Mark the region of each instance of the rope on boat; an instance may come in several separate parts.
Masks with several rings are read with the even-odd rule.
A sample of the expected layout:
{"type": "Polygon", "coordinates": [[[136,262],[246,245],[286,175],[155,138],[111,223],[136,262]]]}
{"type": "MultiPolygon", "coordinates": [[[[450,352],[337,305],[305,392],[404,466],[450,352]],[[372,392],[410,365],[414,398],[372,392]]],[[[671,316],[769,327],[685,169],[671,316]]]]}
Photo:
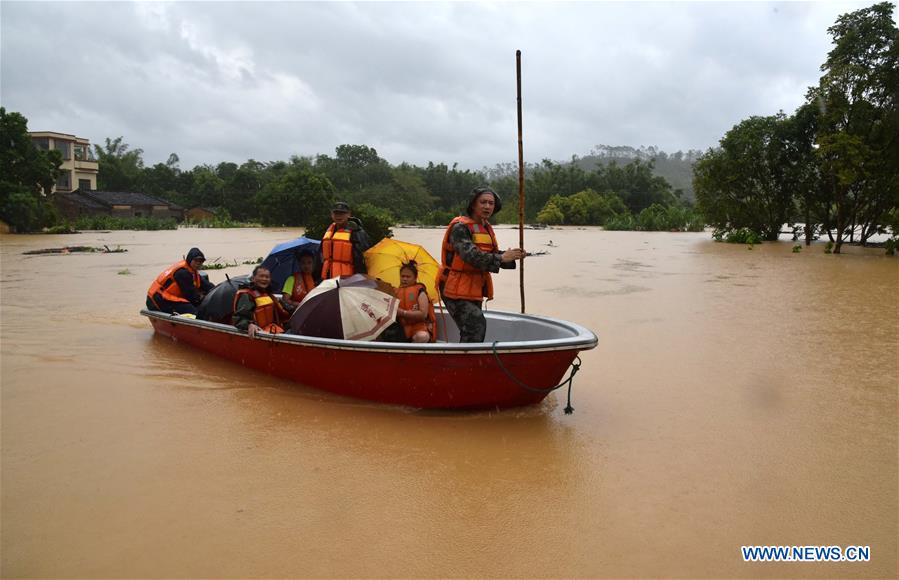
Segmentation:
{"type": "Polygon", "coordinates": [[[526,384],[513,375],[505,366],[501,360],[498,353],[497,348],[498,341],[492,342],[492,351],[499,367],[508,377],[520,387],[530,392],[543,393],[547,394],[558,389],[567,383],[568,387],[567,400],[567,404],[564,410],[565,414],[572,414],[574,410],[571,404],[571,391],[574,377],[579,370],[582,362],[578,354],[576,357],[576,362],[572,362],[569,376],[557,385],[547,388],[533,387],[526,384]]]}

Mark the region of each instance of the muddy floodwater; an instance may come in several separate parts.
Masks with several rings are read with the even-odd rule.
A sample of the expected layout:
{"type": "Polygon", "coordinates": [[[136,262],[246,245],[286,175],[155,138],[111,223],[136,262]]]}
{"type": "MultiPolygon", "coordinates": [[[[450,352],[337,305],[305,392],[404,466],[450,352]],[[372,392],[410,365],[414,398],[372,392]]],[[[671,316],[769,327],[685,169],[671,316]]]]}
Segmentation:
{"type": "MultiPolygon", "coordinates": [[[[554,393],[538,406],[501,412],[433,413],[344,399],[261,374],[156,336],[139,312],[152,278],[196,244],[211,258],[247,260],[266,255],[272,246],[300,234],[292,229],[183,230],[164,232],[122,232],[0,237],[0,339],[2,343],[2,498],[0,560],[2,577],[685,577],[897,577],[897,382],[899,378],[899,261],[873,249],[847,248],[844,256],[825,255],[821,244],[794,254],[788,241],[754,246],[715,244],[706,233],[647,233],[568,229],[527,232],[527,249],[551,253],[526,261],[527,311],[579,322],[599,335],[599,347],[586,353],[573,390],[574,415],[563,415],[564,393],[554,393]],[[870,546],[869,563],[744,563],[740,546],[870,546]],[[127,248],[119,254],[22,255],[24,251],[68,245],[104,246],[127,248]]],[[[519,310],[518,273],[505,271],[498,276],[492,309],[519,310]]],[[[396,229],[396,237],[438,252],[441,229],[396,229]]],[[[209,273],[214,283],[249,270],[243,266],[209,273]]],[[[500,229],[501,246],[517,245],[517,230],[500,229]]]]}

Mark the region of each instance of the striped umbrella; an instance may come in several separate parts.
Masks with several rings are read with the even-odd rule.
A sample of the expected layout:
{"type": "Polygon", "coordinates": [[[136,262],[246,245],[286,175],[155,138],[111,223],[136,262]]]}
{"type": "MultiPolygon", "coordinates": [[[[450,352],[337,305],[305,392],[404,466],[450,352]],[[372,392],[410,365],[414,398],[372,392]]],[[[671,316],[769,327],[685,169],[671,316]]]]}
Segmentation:
{"type": "Polygon", "coordinates": [[[300,335],[339,339],[368,341],[375,340],[382,331],[395,321],[398,305],[392,286],[383,282],[361,274],[357,274],[347,277],[326,279],[307,295],[290,319],[290,326],[293,332],[300,335]]]}

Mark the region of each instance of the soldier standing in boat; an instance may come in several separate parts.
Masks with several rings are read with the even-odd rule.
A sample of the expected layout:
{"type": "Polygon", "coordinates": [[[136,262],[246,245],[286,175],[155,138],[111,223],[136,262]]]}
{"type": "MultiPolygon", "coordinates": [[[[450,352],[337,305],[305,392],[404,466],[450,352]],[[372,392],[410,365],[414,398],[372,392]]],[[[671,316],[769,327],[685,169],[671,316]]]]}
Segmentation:
{"type": "Polygon", "coordinates": [[[183,260],[174,264],[162,272],[154,281],[148,290],[146,304],[148,310],[165,312],[171,314],[188,314],[197,315],[198,307],[206,293],[210,291],[214,286],[208,279],[200,276],[199,271],[205,261],[205,255],[197,248],[191,248],[183,260]]]}
{"type": "Polygon", "coordinates": [[[443,240],[441,252],[441,270],[438,286],[447,309],[460,331],[460,342],[483,342],[486,334],[486,322],[482,309],[483,298],[489,300],[493,298],[492,272],[497,273],[501,269],[514,269],[516,261],[524,256],[523,250],[516,248],[500,252],[493,229],[488,219],[502,208],[502,201],[499,195],[488,187],[478,187],[472,191],[466,211],[467,215],[454,218],[448,226],[443,240]]]}
{"type": "Polygon", "coordinates": [[[342,276],[350,276],[357,273],[366,273],[366,267],[364,259],[364,253],[370,246],[369,237],[362,227],[361,221],[352,216],[349,205],[345,202],[336,202],[331,211],[332,223],[324,233],[320,247],[322,263],[321,279],[327,279],[342,276]]]}

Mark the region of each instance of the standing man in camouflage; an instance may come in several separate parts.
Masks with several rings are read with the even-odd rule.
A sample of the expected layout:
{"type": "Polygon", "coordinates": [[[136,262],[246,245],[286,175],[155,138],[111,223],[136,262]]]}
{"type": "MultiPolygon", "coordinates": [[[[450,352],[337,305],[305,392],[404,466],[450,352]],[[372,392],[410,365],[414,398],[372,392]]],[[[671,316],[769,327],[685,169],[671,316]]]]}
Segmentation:
{"type": "Polygon", "coordinates": [[[514,269],[516,261],[525,255],[521,249],[509,249],[500,253],[493,229],[489,223],[489,218],[502,207],[501,197],[488,187],[479,187],[472,191],[466,211],[467,215],[454,218],[450,223],[444,236],[441,253],[442,266],[438,286],[447,309],[460,330],[460,342],[483,342],[486,334],[486,322],[482,309],[483,299],[493,299],[493,289],[491,272],[498,273],[500,269],[514,269]]]}
{"type": "Polygon", "coordinates": [[[321,280],[367,272],[364,258],[364,253],[370,246],[370,240],[359,219],[352,216],[349,205],[345,202],[335,202],[331,212],[332,224],[327,228],[323,236],[320,247],[322,267],[321,280]]]}

